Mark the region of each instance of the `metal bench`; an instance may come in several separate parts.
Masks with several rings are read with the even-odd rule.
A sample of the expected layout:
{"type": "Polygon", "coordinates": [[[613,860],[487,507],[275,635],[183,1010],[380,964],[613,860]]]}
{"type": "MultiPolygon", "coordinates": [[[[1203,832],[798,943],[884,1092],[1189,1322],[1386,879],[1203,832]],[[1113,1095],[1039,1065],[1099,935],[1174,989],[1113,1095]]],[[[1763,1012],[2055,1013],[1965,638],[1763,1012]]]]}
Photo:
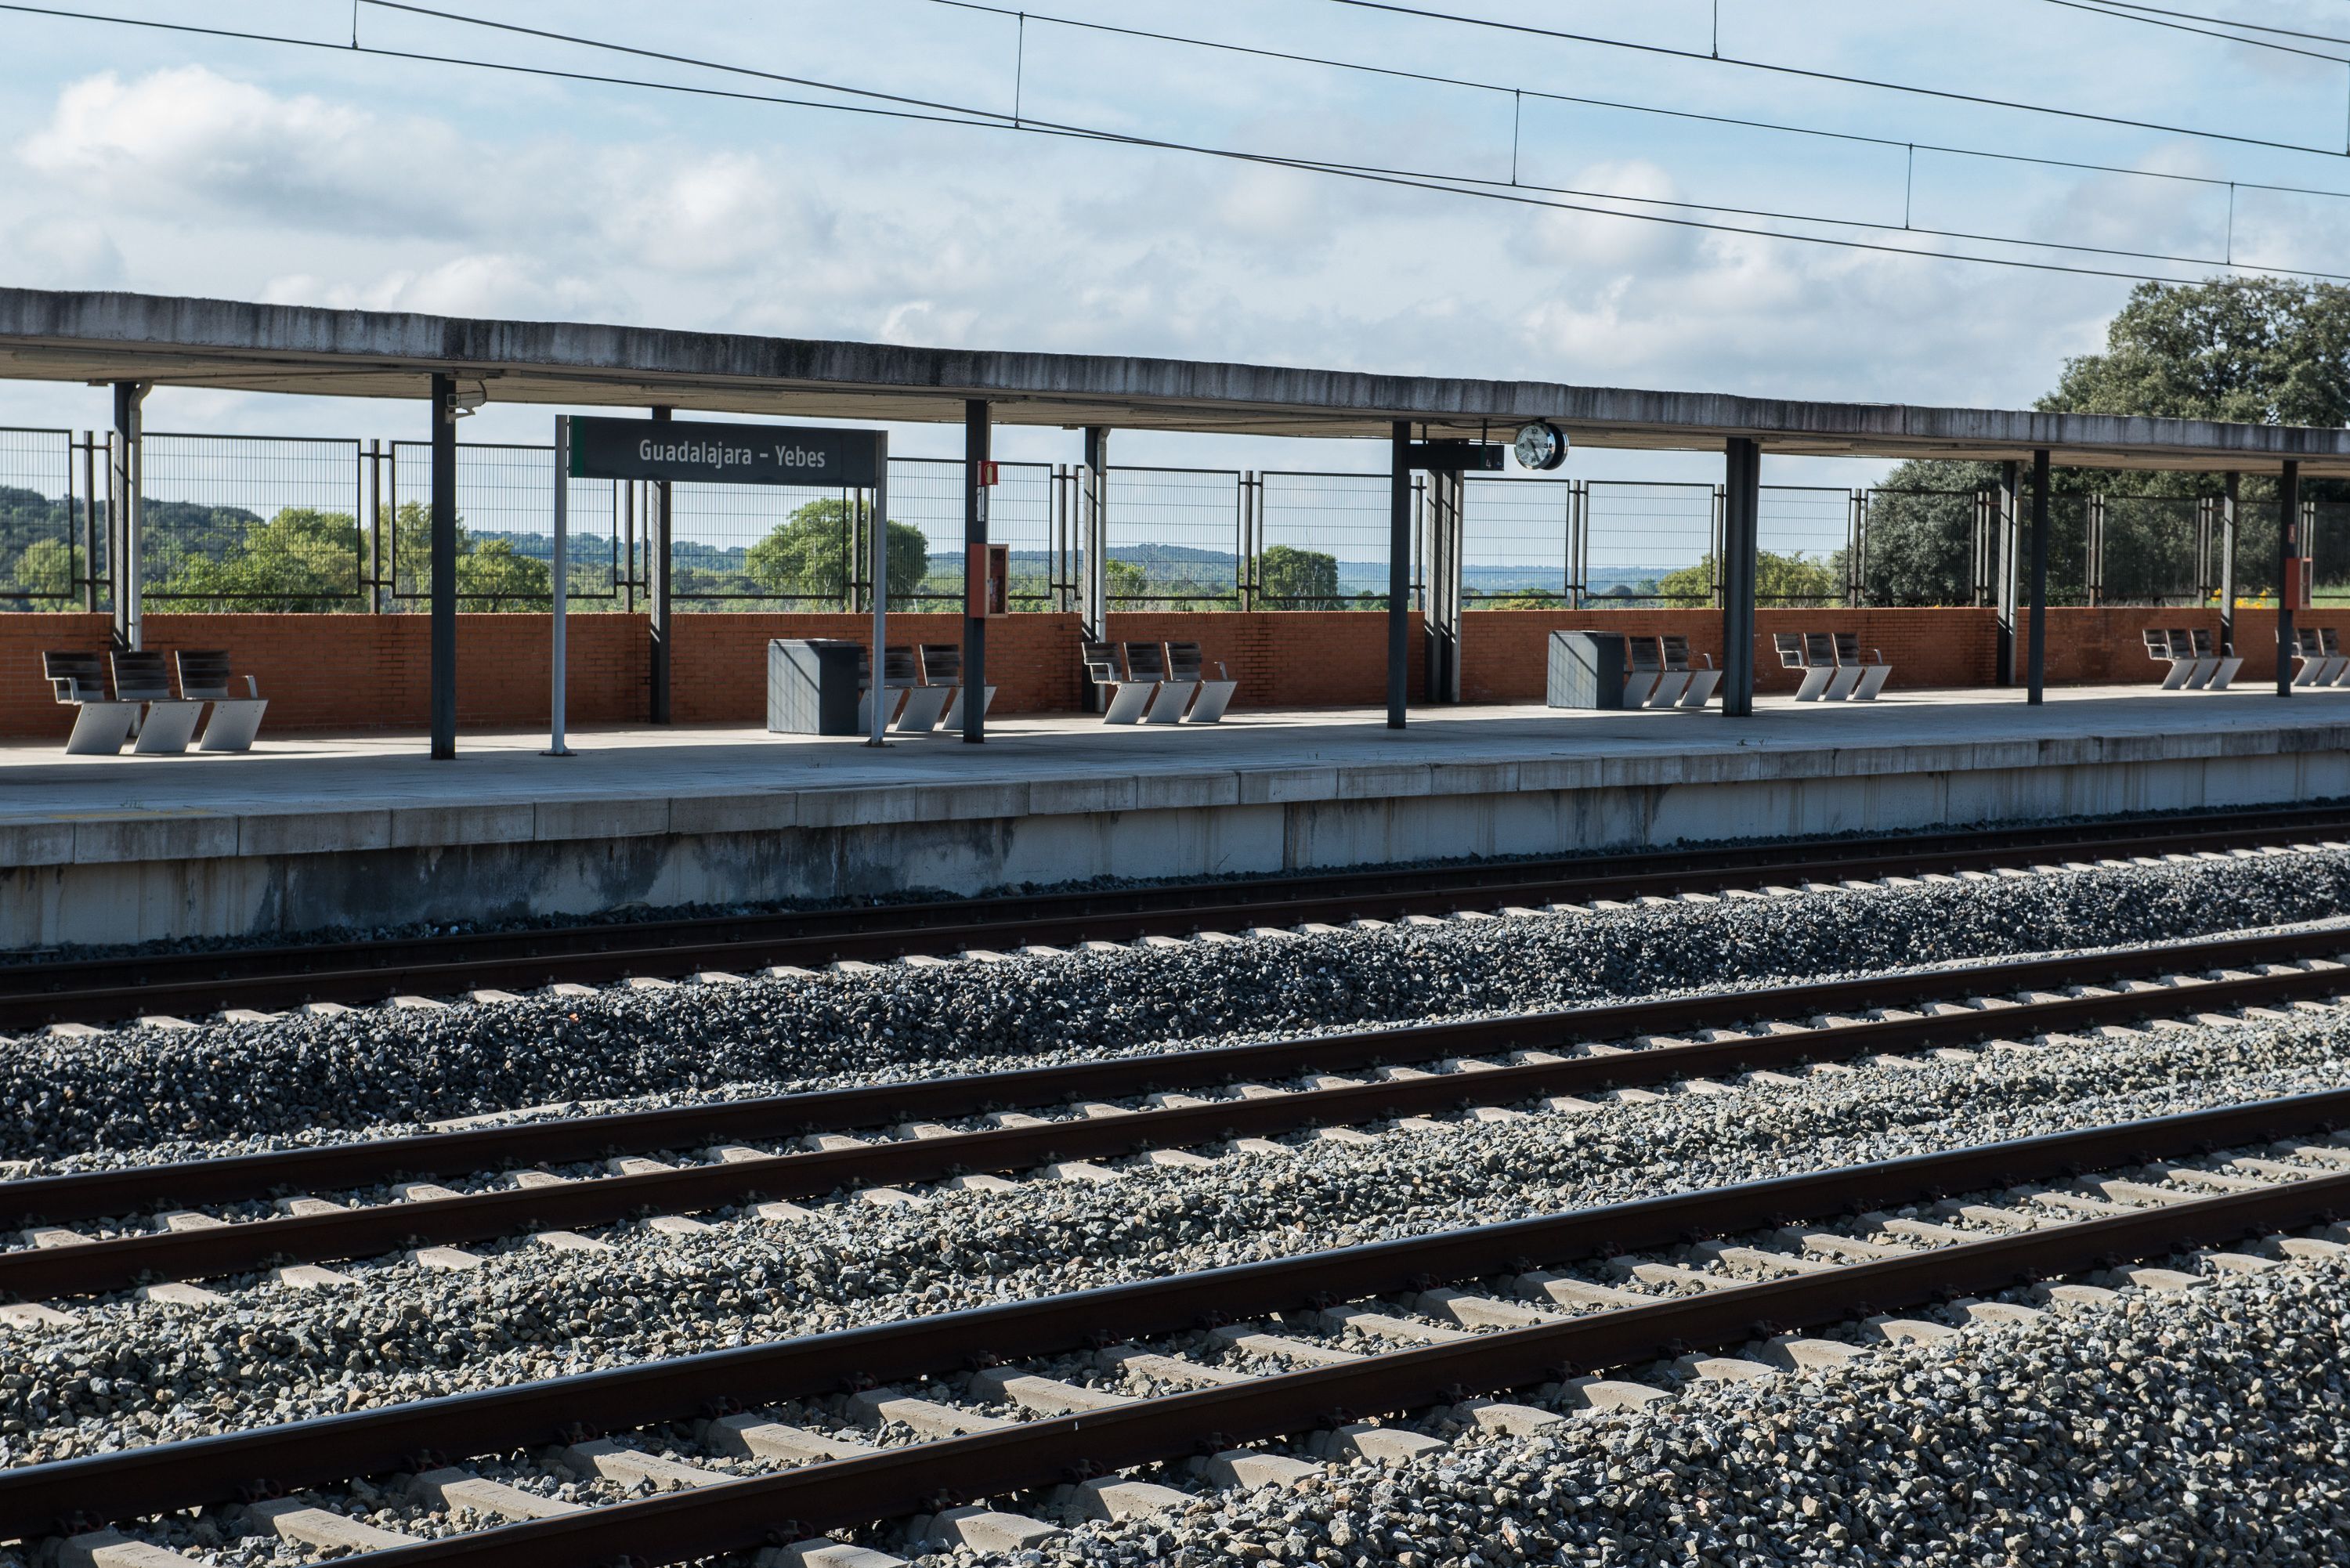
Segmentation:
{"type": "Polygon", "coordinates": [[[2320,684],[2350,685],[2350,657],[2343,656],[2335,631],[2330,627],[2317,628],[2323,650],[2329,661],[2333,673],[2331,679],[2321,678],[2320,684]]]}
{"type": "Polygon", "coordinates": [[[1828,678],[1818,696],[1822,701],[1842,701],[1847,698],[1857,684],[1860,673],[1857,668],[1842,666],[1837,658],[1834,634],[1824,631],[1804,634],[1806,667],[1814,670],[1825,668],[1828,678]]]}
{"type": "Polygon", "coordinates": [[[1863,660],[1856,632],[1837,632],[1833,635],[1839,670],[1857,670],[1857,680],[1849,688],[1848,700],[1857,701],[1874,701],[1881,691],[1889,677],[1891,667],[1884,659],[1880,649],[1870,649],[1871,659],[1863,660]]]}
{"type": "Polygon", "coordinates": [[[1814,669],[1807,664],[1804,639],[1796,633],[1780,632],[1773,634],[1774,649],[1783,669],[1803,672],[1795,701],[1816,701],[1833,671],[1829,670],[1814,669]]]}
{"type": "Polygon", "coordinates": [[[259,697],[256,680],[249,674],[242,677],[243,695],[235,693],[229,655],[224,650],[182,650],[174,655],[182,698],[210,702],[211,709],[197,747],[202,752],[244,753],[251,749],[268,701],[259,697]]]}
{"type": "Polygon", "coordinates": [[[2295,636],[2297,665],[2291,681],[2294,686],[2313,686],[2331,684],[2338,676],[2340,660],[2327,657],[2319,629],[2314,628],[2297,628],[2295,636]]]}
{"type": "Polygon", "coordinates": [[[2199,659],[2212,659],[2214,667],[2205,682],[2204,689],[2213,691],[2226,690],[2241,668],[2243,659],[2233,653],[2231,643],[2218,644],[2211,630],[2196,628],[2192,632],[2192,649],[2199,659]]]}
{"type": "MultiPolygon", "coordinates": [[[[946,731],[954,732],[962,729],[963,692],[960,644],[921,644],[920,654],[925,687],[942,689],[950,693],[941,723],[946,731]]],[[[985,689],[982,708],[983,716],[991,710],[998,688],[991,683],[985,689]]]]}
{"type": "Polygon", "coordinates": [[[1676,707],[1689,687],[1690,672],[1683,660],[1682,668],[1676,670],[1662,647],[1662,639],[1643,637],[1630,639],[1640,650],[1634,655],[1636,670],[1646,662],[1640,656],[1654,649],[1651,657],[1656,674],[1643,706],[1652,708],[1676,707]]]}
{"type": "Polygon", "coordinates": [[[1201,644],[1195,641],[1170,642],[1166,645],[1170,679],[1180,682],[1190,682],[1198,686],[1198,694],[1191,703],[1186,721],[1196,723],[1216,723],[1222,718],[1238,686],[1221,661],[1215,664],[1216,679],[1207,679],[1201,644]]]}
{"type": "Polygon", "coordinates": [[[1710,701],[1721,679],[1721,671],[1714,666],[1710,655],[1696,655],[1704,660],[1702,667],[1693,665],[1687,638],[1668,634],[1660,639],[1665,670],[1669,673],[1685,674],[1688,680],[1677,704],[1683,708],[1703,708],[1710,701]]]}
{"type": "MultiPolygon", "coordinates": [[[[883,651],[882,691],[882,720],[885,726],[897,718],[906,692],[920,688],[919,668],[912,649],[901,647],[886,647],[883,651]]],[[[872,725],[873,681],[869,649],[860,645],[858,650],[859,706],[858,723],[859,733],[870,734],[872,725]]]]}
{"type": "Polygon", "coordinates": [[[931,683],[928,674],[931,655],[930,649],[884,648],[885,686],[904,685],[904,695],[893,727],[899,732],[928,733],[935,730],[945,709],[957,692],[954,687],[931,683]]]}
{"type": "Polygon", "coordinates": [[[119,650],[110,654],[116,697],[120,701],[144,704],[144,713],[135,728],[134,753],[151,754],[178,754],[186,751],[203,711],[204,702],[182,699],[172,691],[169,662],[161,651],[119,650]]]}
{"type": "Polygon", "coordinates": [[[1663,673],[1662,662],[1654,639],[1628,636],[1624,639],[1627,666],[1621,706],[1627,710],[1644,708],[1653,694],[1663,673]]]}
{"type": "Polygon", "coordinates": [[[2146,628],[2142,634],[2148,658],[2153,661],[2168,666],[2160,682],[2160,689],[2165,691],[2182,689],[2193,672],[2194,659],[2191,640],[2184,649],[2174,649],[2169,632],[2159,628],[2146,628]]]}
{"type": "Polygon", "coordinates": [[[2175,628],[2168,629],[2166,635],[2173,657],[2181,660],[2187,671],[2181,689],[2190,691],[2203,690],[2217,672],[2220,661],[2217,656],[2210,653],[2207,645],[2199,648],[2191,629],[2175,628]]]}
{"type": "Polygon", "coordinates": [[[1088,640],[1082,645],[1081,655],[1087,680],[1103,691],[1104,723],[1133,724],[1139,722],[1158,689],[1158,682],[1129,678],[1122,666],[1118,645],[1088,640]]]}
{"type": "Polygon", "coordinates": [[[116,700],[109,689],[104,654],[77,650],[54,650],[42,653],[43,676],[52,686],[55,701],[78,710],[65,749],[69,755],[116,755],[130,736],[140,712],[138,702],[116,700]]]}
{"type": "Polygon", "coordinates": [[[1163,643],[1130,641],[1122,645],[1127,671],[1133,680],[1155,682],[1156,693],[1150,700],[1142,722],[1158,725],[1180,722],[1196,691],[1196,681],[1179,681],[1170,678],[1163,643]]]}

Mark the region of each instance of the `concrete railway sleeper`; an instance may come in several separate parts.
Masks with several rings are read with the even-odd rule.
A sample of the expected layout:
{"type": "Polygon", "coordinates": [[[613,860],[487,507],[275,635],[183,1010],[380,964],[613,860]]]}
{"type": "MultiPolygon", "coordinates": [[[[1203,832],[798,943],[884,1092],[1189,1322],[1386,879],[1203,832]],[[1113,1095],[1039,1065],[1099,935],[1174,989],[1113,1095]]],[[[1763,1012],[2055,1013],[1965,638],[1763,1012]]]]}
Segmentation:
{"type": "Polygon", "coordinates": [[[1853,1358],[1873,1343],[1940,1338],[2131,1290],[2181,1289],[2197,1278],[2172,1261],[2217,1272],[2262,1272],[2343,1251],[2343,1232],[2311,1235],[2350,1209],[2350,1090],[2338,1090],[1669,1197],[911,1320],[371,1411],[0,1472],[0,1537],[54,1541],[59,1561],[131,1568],[187,1561],[154,1542],[177,1510],[243,1511],[244,1527],[404,1563],[671,1562],[754,1550],[768,1563],[877,1568],[893,1556],[827,1535],[912,1518],[911,1538],[1001,1551],[1038,1543],[1058,1529],[1020,1509],[1108,1518],[1182,1509],[1200,1487],[1293,1484],[1333,1459],[1405,1459],[1443,1448],[1443,1428],[1537,1429],[1582,1407],[1656,1402],[1678,1381],[1773,1376],[1853,1358]],[[428,1540],[352,1519],[334,1489],[384,1475],[452,1532],[428,1540]],[[532,1464],[660,1493],[583,1508],[538,1479],[520,1487],[482,1473],[484,1459],[517,1452],[532,1464]],[[1434,1411],[1439,1433],[1413,1429],[1411,1414],[1434,1411]]]}
{"type": "MultiPolygon", "coordinates": [[[[2323,1006],[2350,988],[2344,932],[2317,929],[2130,950],[2099,958],[2101,985],[2038,990],[2089,962],[2078,957],[1494,1020],[1336,1035],[729,1104],[266,1155],[0,1183],[0,1221],[18,1228],[26,1244],[0,1252],[0,1290],[24,1303],[270,1269],[287,1283],[333,1283],[317,1263],[410,1251],[423,1267],[466,1268],[480,1261],[462,1244],[535,1233],[550,1245],[593,1247],[575,1231],[651,1215],[655,1227],[700,1230],[690,1215],[748,1204],[765,1219],[800,1219],[795,1201],[854,1190],[868,1201],[920,1202],[906,1188],[937,1182],[985,1185],[1013,1173],[1114,1181],[1110,1158],[1200,1164],[1205,1147],[1278,1153],[1273,1137],[1303,1132],[1363,1140],[1378,1123],[1409,1127],[1454,1112],[1486,1120],[1589,1110],[1585,1096],[1737,1092],[1722,1079],[1777,1075],[1982,1042],[2029,1052],[2033,1037],[2233,1009],[2323,1006]],[[1659,1034],[1705,1019],[1785,1018],[1813,1019],[1690,1042],[1659,1034]],[[278,1217],[229,1222],[187,1206],[275,1194],[278,1217]],[[526,1168],[499,1178],[500,1163],[536,1158],[547,1164],[601,1158],[606,1174],[576,1179],[526,1168]],[[401,1176],[398,1200],[344,1204],[314,1195],[401,1176]],[[1895,997],[1920,1009],[1852,1019],[1827,1010],[1895,997]],[[68,1220],[125,1216],[136,1228],[92,1237],[68,1220]],[[676,1166],[650,1153],[700,1146],[703,1163],[676,1166]],[[466,1193],[424,1179],[463,1175],[489,1184],[466,1193]],[[715,1141],[745,1136],[798,1146],[796,1152],[715,1141]],[[1526,1046],[1528,1041],[1580,1048],[1573,1055],[1526,1046]],[[1057,1117],[999,1107],[1052,1107],[1057,1117]],[[980,1123],[965,1130],[929,1117],[980,1123]]],[[[63,1320],[56,1306],[0,1307],[19,1321],[63,1320]]],[[[179,1284],[149,1288],[198,1301],[204,1293],[179,1284]]]]}
{"type": "Polygon", "coordinates": [[[144,1022],[170,1028],[209,1016],[250,1023],[281,1008],[338,1006],[636,978],[650,981],[771,966],[789,968],[1097,941],[1126,941],[1369,919],[1425,919],[1513,907],[1752,889],[1767,884],[1821,883],[2011,869],[2032,864],[2171,857],[2302,844],[2350,830],[2350,810],[2334,805],[1877,837],[1684,848],[1544,861],[1311,873],[1288,877],[754,915],[733,915],[263,948],[161,952],[0,966],[0,1033],[144,1022]]]}

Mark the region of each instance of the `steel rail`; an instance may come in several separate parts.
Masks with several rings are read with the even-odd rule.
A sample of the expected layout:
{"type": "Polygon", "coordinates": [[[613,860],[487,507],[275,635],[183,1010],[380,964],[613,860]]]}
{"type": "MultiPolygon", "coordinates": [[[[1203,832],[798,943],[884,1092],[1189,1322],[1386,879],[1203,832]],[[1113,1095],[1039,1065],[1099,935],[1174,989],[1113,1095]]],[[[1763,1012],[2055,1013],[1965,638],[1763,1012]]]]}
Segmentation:
{"type": "Polygon", "coordinates": [[[1682,849],[1456,867],[1318,873],[1270,878],[910,903],[773,914],[623,922],[405,939],[180,952],[0,966],[0,1032],[63,1022],[102,1023],[140,1013],[209,1012],[230,1007],[277,1008],[320,1001],[374,1002],[405,991],[452,992],[722,968],[894,959],[910,952],[1174,935],[1240,926],[1452,912],[1471,897],[1572,901],[1659,895],[1741,885],[1773,877],[1867,877],[2011,866],[2018,855],[2141,856],[2250,846],[2289,836],[2350,831],[2350,810],[2333,805],[2183,817],[2131,818],[2095,824],[1682,849]]]}
{"type": "Polygon", "coordinates": [[[1004,1495],[1196,1453],[1206,1433],[1219,1449],[1459,1400],[1466,1394],[1501,1391],[1921,1303],[1961,1293],[1985,1293],[2081,1270],[2329,1220],[2350,1201],[2350,1172],[2005,1236],[1806,1275],[1727,1288],[1315,1368],[825,1462],[562,1517],[471,1532],[369,1554],[389,1568],[461,1563],[478,1568],[521,1568],[553,1560],[674,1563],[930,1510],[947,1501],[1004,1495]]]}
{"type": "MultiPolygon", "coordinates": [[[[1085,1160],[1494,1104],[1962,1043],[1994,1036],[2126,1023],[2188,1002],[2199,1011],[2340,995],[2350,983],[2350,969],[2326,968],[2214,981],[2163,991],[2070,997],[1960,1013],[1874,1021],[1182,1106],[677,1168],[672,1169],[47,1247],[0,1251],[0,1292],[41,1300],[130,1287],[153,1278],[182,1280],[223,1276],[280,1263],[310,1263],[525,1234],[533,1229],[612,1225],[648,1212],[687,1213],[758,1200],[818,1198],[850,1187],[919,1184],[973,1171],[1006,1173],[1065,1160],[1085,1160]]],[[[993,1097],[997,1081],[986,1076],[887,1087],[912,1092],[900,1103],[868,1088],[784,1098],[767,1129],[809,1115],[789,1102],[847,1096],[865,1116],[877,1106],[905,1116],[974,1114],[973,1087],[993,1097]]],[[[1193,1086],[1234,1081],[1233,1062],[1221,1050],[1144,1059],[1145,1082],[1193,1086]]],[[[40,1190],[73,1192],[88,1176],[0,1182],[0,1219],[14,1224],[55,1218],[40,1190]]],[[[2241,962],[2255,952],[2325,956],[2350,945],[2350,932],[2313,932],[2218,943],[2241,962]]],[[[1425,1060],[1465,1047],[1440,1026],[1411,1031],[1404,1050],[1387,1049],[1386,1033],[1342,1042],[1390,1061],[1425,1060]]],[[[1277,1062],[1291,1071],[1315,1064],[1310,1038],[1230,1049],[1246,1070],[1277,1062]]],[[[175,1181],[171,1166],[143,1193],[185,1204],[203,1169],[175,1181]]],[[[1979,994],[1991,971],[1935,974],[1979,994]]],[[[1568,1013],[1544,1015],[1550,1041],[1573,1033],[1568,1013]]],[[[2181,950],[2153,948],[2131,956],[2167,968],[2181,950]]],[[[1660,1003],[1583,1011],[1615,1021],[1660,1003]]],[[[2039,973],[2072,959],[2018,965],[2039,973]]],[[[93,1189],[120,1194],[119,1181],[93,1189]]]]}
{"type": "MultiPolygon", "coordinates": [[[[259,1497],[622,1430],[1068,1352],[1101,1339],[1143,1339],[1295,1310],[1569,1263],[2074,1174],[2333,1130],[2350,1119],[2350,1089],[2344,1088],[1679,1194],[971,1309],[0,1471],[0,1540],[75,1532],[92,1523],[259,1497]]],[[[1897,1272],[1866,1265],[1824,1276],[1825,1295],[1746,1293],[1733,1337],[1743,1339],[1758,1319],[1804,1322],[1807,1301],[1848,1316],[1861,1299],[1882,1305],[1897,1272]]],[[[1542,1346],[1538,1358],[1496,1376],[1473,1360],[1412,1365],[1447,1366],[1447,1384],[1495,1376],[1494,1387],[1630,1357],[1603,1337],[1580,1352],[1571,1340],[1513,1342],[1542,1346]]],[[[2345,1179],[2317,1178],[2279,1189],[2311,1198],[2310,1218],[2325,1219],[2350,1196],[2345,1179]]],[[[762,1503],[763,1525],[831,1517],[826,1510],[762,1503]]],[[[2109,1252],[2130,1232],[2084,1222],[2048,1233],[2095,1237],[2109,1252]]],[[[1331,1396],[1278,1421],[1317,1424],[1347,1397],[1331,1396]]],[[[1919,1287],[1965,1288],[1963,1281],[1927,1272],[1919,1287]]],[[[1694,1345],[1693,1318],[1673,1317],[1677,1334],[1694,1345]]],[[[2251,1204],[2197,1212],[2268,1214],[2251,1204]]],[[[598,1560],[629,1550],[613,1536],[598,1560]]],[[[778,1494],[727,1490],[728,1497],[766,1499],[778,1494]]],[[[1082,1418],[1088,1444],[1099,1413],[1082,1418]]]]}

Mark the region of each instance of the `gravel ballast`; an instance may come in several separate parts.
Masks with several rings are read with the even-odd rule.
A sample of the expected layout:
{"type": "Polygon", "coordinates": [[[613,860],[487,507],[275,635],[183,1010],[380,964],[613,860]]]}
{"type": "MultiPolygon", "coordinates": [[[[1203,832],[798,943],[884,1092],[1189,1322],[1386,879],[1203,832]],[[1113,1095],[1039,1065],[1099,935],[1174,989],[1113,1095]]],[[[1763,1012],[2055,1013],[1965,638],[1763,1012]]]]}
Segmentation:
{"type": "Polygon", "coordinates": [[[2058,1312],[2020,1327],[1968,1329],[1953,1342],[1883,1347],[1843,1367],[1747,1383],[1688,1385],[1672,1400],[1637,1410],[1584,1411],[1533,1437],[1460,1435],[1448,1451],[1385,1470],[1358,1464],[1299,1490],[1212,1494],[1173,1520],[1081,1524],[1066,1537],[1019,1558],[937,1554],[924,1563],[1075,1564],[1393,1563],[1399,1568],[1477,1563],[1976,1565],[2169,1563],[2329,1564],[2349,1560],[2350,1270],[2339,1258],[2058,1312]]]}
{"type": "Polygon", "coordinates": [[[1098,954],[645,991],[629,989],[442,1010],[370,1009],[348,1014],[79,1037],[38,1036],[0,1047],[0,1159],[45,1160],[96,1150],[203,1151],[224,1139],[294,1140],[563,1101],[652,1093],[702,1097],[749,1081],[778,1086],[833,1073],[876,1075],[947,1060],[1002,1063],[1421,1018],[1461,1016],[2044,950],[2156,941],[2335,915],[2350,904],[2350,853],[2322,851],[2105,867],[2048,875],[1693,903],[1098,954]]]}
{"type": "Polygon", "coordinates": [[[612,1252],[569,1255],[516,1241],[469,1272],[435,1273],[404,1262],[350,1265],[354,1283],[307,1291],[221,1282],[228,1305],[191,1309],[123,1299],[76,1305],[82,1321],[66,1328],[0,1329],[0,1459],[12,1464],[320,1414],[1168,1272],[2323,1087],[2350,1081],[2334,1013],[2291,1021],[2197,1026],[1914,1067],[1868,1067],[1724,1096],[1689,1095],[1578,1113],[1385,1135],[1367,1146],[1314,1141],[1284,1155],[1231,1156],[1201,1168],[1135,1169],[1115,1185],[1035,1181],[1005,1192],[939,1191],[922,1210],[838,1202],[799,1222],[717,1220],[709,1232],[671,1237],[629,1225],[606,1232],[612,1252]]]}

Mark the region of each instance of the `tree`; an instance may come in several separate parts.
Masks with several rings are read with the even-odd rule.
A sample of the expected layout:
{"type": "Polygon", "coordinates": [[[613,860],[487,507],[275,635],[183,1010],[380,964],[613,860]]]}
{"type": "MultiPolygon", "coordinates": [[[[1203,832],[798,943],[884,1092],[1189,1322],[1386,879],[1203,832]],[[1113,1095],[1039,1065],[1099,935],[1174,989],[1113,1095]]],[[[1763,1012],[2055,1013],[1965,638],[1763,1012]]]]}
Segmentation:
{"type": "Polygon", "coordinates": [[[357,608],[359,574],[360,531],[352,514],[287,507],[266,521],[248,524],[222,555],[188,555],[154,590],[157,598],[203,601],[214,611],[317,612],[357,608]]]}
{"type": "Polygon", "coordinates": [[[72,593],[75,575],[74,550],[61,538],[36,539],[24,548],[0,583],[0,591],[28,596],[36,599],[64,601],[72,593]]]}
{"type": "Polygon", "coordinates": [[[1106,593],[1112,603],[1125,602],[1129,609],[1145,607],[1138,602],[1145,597],[1148,586],[1146,570],[1140,564],[1114,557],[1105,560],[1106,593]]]}
{"type": "MultiPolygon", "coordinates": [[[[772,596],[842,600],[850,580],[851,517],[847,502],[837,497],[812,501],[795,509],[785,522],[751,546],[744,558],[744,570],[753,583],[772,596]]],[[[929,543],[919,528],[892,520],[887,528],[887,566],[892,606],[910,600],[920,589],[929,569],[929,543]]]]}
{"type": "Polygon", "coordinates": [[[1339,608],[1337,560],[1334,555],[1278,545],[1263,550],[1257,558],[1257,575],[1262,597],[1287,607],[1316,610],[1339,608]]]}
{"type": "MultiPolygon", "coordinates": [[[[1844,589],[1839,576],[1828,563],[1763,550],[1757,553],[1756,597],[1759,604],[1776,606],[1823,606],[1843,602],[1844,589]]],[[[1696,565],[1667,574],[1657,584],[1653,597],[1679,604],[1710,602],[1717,576],[1716,558],[1710,553],[1696,565]]]]}
{"type": "Polygon", "coordinates": [[[457,588],[459,609],[468,612],[484,612],[512,608],[532,607],[553,601],[551,564],[518,555],[511,540],[495,539],[485,541],[467,541],[457,560],[457,588]]]}
{"type": "MultiPolygon", "coordinates": [[[[2188,286],[2141,284],[2108,326],[2105,351],[2068,359],[2054,390],[2035,402],[2040,410],[2340,427],[2350,422],[2350,286],[2257,279],[2188,286]]],[[[2193,499],[2218,489],[2210,474],[2058,470],[2052,474],[2050,597],[2054,603],[2079,599],[2086,578],[2084,496],[2105,495],[2104,567],[2107,593],[2116,597],[2177,597],[2195,586],[2193,499]]],[[[1999,464],[1921,459],[1900,465],[1872,495],[1864,581],[1871,603],[1970,603],[1972,585],[1971,499],[1888,495],[1888,492],[1996,489],[2002,479],[1999,464]]],[[[2268,476],[2247,475],[2241,483],[2236,576],[2240,592],[2274,592],[2275,486],[2268,476]]],[[[2304,500],[2350,500],[2350,483],[2312,479],[2301,486],[2304,500]]]]}

